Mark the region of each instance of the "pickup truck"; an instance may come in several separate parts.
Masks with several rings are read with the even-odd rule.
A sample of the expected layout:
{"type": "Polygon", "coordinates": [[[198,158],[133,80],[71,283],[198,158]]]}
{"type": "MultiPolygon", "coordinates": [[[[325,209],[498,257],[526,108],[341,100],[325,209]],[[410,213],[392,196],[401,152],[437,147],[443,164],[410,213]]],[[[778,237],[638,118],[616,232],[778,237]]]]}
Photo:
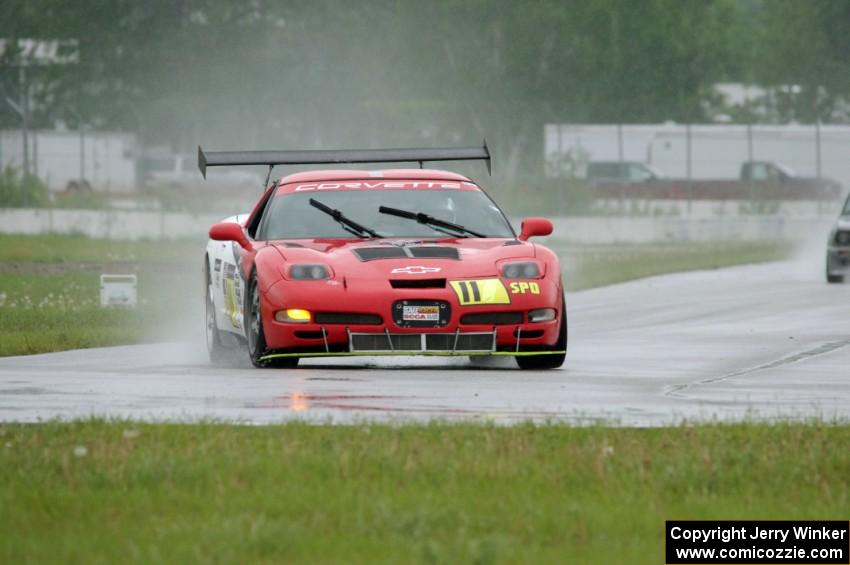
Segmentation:
{"type": "Polygon", "coordinates": [[[775,200],[832,200],[842,197],[841,185],[832,179],[797,176],[791,169],[781,164],[767,161],[749,161],[742,163],[738,179],[670,179],[646,164],[635,162],[595,161],[588,164],[586,181],[593,188],[595,197],[602,199],[683,199],[706,200],[744,200],[752,198],[775,200]]]}

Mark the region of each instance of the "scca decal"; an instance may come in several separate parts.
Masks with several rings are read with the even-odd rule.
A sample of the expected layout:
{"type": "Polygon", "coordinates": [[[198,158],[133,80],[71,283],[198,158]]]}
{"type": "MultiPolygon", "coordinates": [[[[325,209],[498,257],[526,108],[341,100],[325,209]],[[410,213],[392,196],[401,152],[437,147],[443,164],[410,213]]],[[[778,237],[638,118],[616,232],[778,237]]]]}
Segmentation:
{"type": "Polygon", "coordinates": [[[511,294],[525,294],[529,292],[536,295],[541,293],[540,292],[539,284],[535,282],[511,282],[510,284],[511,294]]]}

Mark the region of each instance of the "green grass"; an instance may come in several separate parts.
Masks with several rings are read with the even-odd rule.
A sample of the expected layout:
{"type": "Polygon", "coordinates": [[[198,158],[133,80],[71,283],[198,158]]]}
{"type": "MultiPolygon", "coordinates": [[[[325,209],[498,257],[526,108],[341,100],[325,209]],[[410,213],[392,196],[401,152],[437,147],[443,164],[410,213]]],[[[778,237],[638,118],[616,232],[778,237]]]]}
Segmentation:
{"type": "Polygon", "coordinates": [[[162,242],[149,241],[119,242],[61,235],[23,236],[0,235],[0,356],[19,355],[82,348],[174,339],[186,334],[188,328],[200,326],[201,296],[198,290],[201,286],[200,266],[204,243],[194,241],[162,242]],[[135,309],[104,309],[99,306],[99,277],[101,273],[132,273],[138,276],[139,307],[135,309]]]}
{"type": "Polygon", "coordinates": [[[0,356],[19,355],[101,346],[180,339],[200,330],[202,323],[202,301],[200,268],[193,272],[171,271],[157,272],[140,269],[138,282],[139,306],[135,308],[102,308],[99,303],[99,273],[73,270],[54,273],[0,273],[0,356]]]}
{"type": "Polygon", "coordinates": [[[118,241],[88,238],[81,235],[45,235],[31,236],[0,234],[0,263],[14,262],[71,264],[76,263],[109,263],[120,262],[165,264],[169,265],[180,264],[191,258],[200,266],[204,250],[204,241],[181,240],[165,242],[155,241],[118,241]]]}
{"type": "Polygon", "coordinates": [[[0,356],[31,354],[72,349],[184,338],[200,330],[202,319],[201,268],[203,253],[203,242],[119,242],[86,238],[81,236],[2,236],[0,240],[0,356]],[[102,308],[99,304],[99,277],[101,273],[134,274],[138,276],[139,305],[136,309],[102,308]]]}
{"type": "Polygon", "coordinates": [[[746,424],[646,429],[577,428],[558,425],[503,427],[437,424],[418,426],[311,426],[302,424],[262,427],[211,425],[156,425],[122,422],[85,421],[34,425],[0,424],[0,563],[218,562],[223,563],[366,563],[663,563],[663,522],[668,519],[844,519],[850,504],[850,450],[850,427],[813,424],[746,424]]]}
{"type": "Polygon", "coordinates": [[[615,245],[591,245],[577,246],[555,241],[550,244],[558,253],[561,260],[565,286],[569,292],[613,284],[646,277],[684,271],[702,270],[787,259],[793,251],[788,243],[731,242],[691,244],[615,245]]]}
{"type": "MultiPolygon", "coordinates": [[[[53,235],[43,236],[0,236],[0,356],[19,355],[72,349],[187,338],[200,331],[202,323],[201,265],[204,243],[194,241],[172,242],[122,242],[53,235]],[[136,273],[139,278],[139,307],[133,310],[102,309],[99,305],[99,274],[106,273],[136,273]]],[[[554,242],[553,247],[561,256],[567,289],[571,291],[609,284],[657,274],[779,259],[787,256],[788,250],[780,244],[743,243],[687,245],[577,246],[554,242]]]]}

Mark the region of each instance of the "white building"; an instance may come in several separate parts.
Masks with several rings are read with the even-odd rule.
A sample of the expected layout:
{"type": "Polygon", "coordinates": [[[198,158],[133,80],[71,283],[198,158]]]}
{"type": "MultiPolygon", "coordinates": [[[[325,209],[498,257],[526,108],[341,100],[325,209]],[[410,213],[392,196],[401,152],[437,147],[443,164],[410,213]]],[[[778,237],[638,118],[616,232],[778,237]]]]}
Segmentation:
{"type": "Polygon", "coordinates": [[[593,125],[549,124],[544,127],[544,150],[547,176],[561,176],[574,172],[580,176],[583,165],[590,161],[634,161],[650,164],[669,177],[701,179],[737,177],[742,163],[751,160],[772,161],[785,165],[801,176],[833,178],[847,188],[850,183],[850,126],[823,125],[819,127],[812,125],[759,126],[702,124],[689,126],[667,123],[635,125],[593,125]]]}
{"type": "MultiPolygon", "coordinates": [[[[97,192],[127,193],[134,191],[137,185],[137,145],[135,135],[116,132],[85,132],[82,136],[77,131],[29,130],[28,135],[28,153],[30,172],[45,182],[51,192],[65,191],[71,184],[85,181],[97,192]]],[[[10,165],[23,171],[23,136],[21,130],[2,130],[0,134],[0,169],[10,165]]]]}

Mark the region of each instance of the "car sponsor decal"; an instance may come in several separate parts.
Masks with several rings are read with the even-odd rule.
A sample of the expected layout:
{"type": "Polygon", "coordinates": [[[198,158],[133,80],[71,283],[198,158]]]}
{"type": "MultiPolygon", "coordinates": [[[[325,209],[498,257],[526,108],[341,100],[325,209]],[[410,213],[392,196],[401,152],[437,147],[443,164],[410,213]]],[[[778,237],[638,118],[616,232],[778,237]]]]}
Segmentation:
{"type": "Polygon", "coordinates": [[[510,304],[511,302],[506,289],[499,278],[487,279],[450,281],[450,284],[457,296],[459,302],[461,306],[492,304],[510,304]]]}
{"type": "Polygon", "coordinates": [[[244,279],[242,272],[242,249],[240,245],[235,242],[231,242],[232,248],[232,252],[235,262],[235,266],[241,277],[244,279]]]}
{"type": "Polygon", "coordinates": [[[430,188],[441,189],[479,189],[474,183],[463,181],[458,182],[425,180],[421,181],[402,181],[376,180],[375,181],[333,182],[306,183],[296,185],[289,190],[295,192],[332,190],[408,189],[426,189],[430,188]]]}
{"type": "Polygon", "coordinates": [[[215,274],[210,277],[212,281],[214,288],[218,289],[221,285],[221,277],[222,279],[221,270],[221,263],[222,263],[221,259],[215,259],[214,264],[214,272],[215,274]]]}
{"type": "Polygon", "coordinates": [[[441,271],[441,268],[437,267],[413,266],[406,266],[392,269],[391,274],[422,274],[433,273],[441,271]]]}
{"type": "Polygon", "coordinates": [[[540,290],[538,282],[510,282],[510,289],[512,294],[524,294],[528,293],[538,295],[536,294],[540,294],[540,290]]]}
{"type": "Polygon", "coordinates": [[[234,279],[225,279],[225,293],[226,311],[234,328],[238,328],[238,314],[236,294],[235,283],[234,279]]]}
{"type": "Polygon", "coordinates": [[[440,314],[438,305],[404,305],[403,308],[402,317],[403,321],[428,321],[439,322],[439,316],[440,314]]]}
{"type": "Polygon", "coordinates": [[[242,298],[242,292],[241,285],[237,284],[236,275],[236,265],[224,262],[222,271],[224,287],[225,311],[229,318],[233,327],[240,328],[240,321],[242,298]]]}

